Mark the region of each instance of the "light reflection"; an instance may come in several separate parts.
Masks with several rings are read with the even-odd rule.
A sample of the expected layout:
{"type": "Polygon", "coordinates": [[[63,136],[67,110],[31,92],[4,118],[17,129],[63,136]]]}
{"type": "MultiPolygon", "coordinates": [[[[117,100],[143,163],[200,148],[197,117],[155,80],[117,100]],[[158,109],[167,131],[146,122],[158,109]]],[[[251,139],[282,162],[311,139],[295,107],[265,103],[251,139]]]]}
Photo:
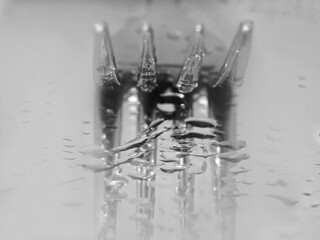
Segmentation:
{"type": "MultiPolygon", "coordinates": [[[[137,199],[136,214],[136,240],[147,240],[152,239],[153,233],[153,227],[152,220],[154,216],[155,198],[155,187],[147,181],[143,180],[136,180],[136,195],[137,199]]],[[[139,169],[145,174],[148,174],[153,170],[146,167],[143,167],[139,169]]],[[[156,179],[152,178],[153,179],[149,181],[153,181],[156,179]]]]}
{"type": "MultiPolygon", "coordinates": [[[[219,167],[221,166],[221,160],[217,154],[214,159],[216,165],[219,167]]],[[[220,146],[218,146],[216,147],[216,151],[218,154],[222,151],[221,150],[220,146]]]]}
{"type": "Polygon", "coordinates": [[[128,183],[128,180],[119,174],[119,169],[112,169],[114,170],[109,170],[105,172],[105,183],[104,187],[105,197],[104,202],[101,207],[101,216],[98,237],[99,240],[112,240],[116,239],[117,233],[117,209],[118,203],[126,200],[127,195],[120,190],[128,183]]]}
{"type": "MultiPolygon", "coordinates": [[[[235,240],[235,226],[236,204],[236,199],[234,194],[236,190],[236,182],[230,169],[234,167],[234,163],[223,160],[219,158],[219,154],[215,156],[211,157],[211,187],[213,195],[212,203],[214,211],[221,220],[220,231],[222,240],[235,240]]],[[[227,140],[232,142],[236,141],[236,105],[228,103],[235,101],[236,94],[234,94],[235,88],[230,82],[225,82],[225,83],[220,90],[212,90],[209,94],[210,103],[211,108],[209,114],[217,119],[221,124],[221,128],[224,134],[219,137],[218,142],[226,141],[227,140]]],[[[218,153],[225,153],[231,150],[220,146],[219,145],[215,146],[211,146],[218,153]]]]}
{"type": "Polygon", "coordinates": [[[190,174],[187,170],[177,173],[176,184],[177,207],[180,214],[180,220],[179,218],[180,226],[180,235],[179,239],[184,240],[190,239],[194,239],[195,232],[194,225],[193,215],[194,211],[194,204],[195,191],[194,187],[195,181],[195,174],[190,174]]]}

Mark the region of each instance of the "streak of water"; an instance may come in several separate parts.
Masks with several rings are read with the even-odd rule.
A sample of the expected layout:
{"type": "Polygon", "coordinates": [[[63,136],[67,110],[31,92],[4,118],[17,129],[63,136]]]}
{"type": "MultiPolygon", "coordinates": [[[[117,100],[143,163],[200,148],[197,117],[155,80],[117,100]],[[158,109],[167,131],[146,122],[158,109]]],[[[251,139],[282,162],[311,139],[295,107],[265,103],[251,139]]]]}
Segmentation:
{"type": "Polygon", "coordinates": [[[226,153],[222,153],[218,154],[219,158],[229,162],[237,163],[243,160],[246,160],[250,158],[250,156],[249,154],[233,152],[224,152],[226,153]]]}
{"type": "Polygon", "coordinates": [[[178,160],[176,159],[160,159],[161,162],[168,163],[178,163],[178,160]]]}
{"type": "Polygon", "coordinates": [[[125,151],[130,149],[137,148],[143,146],[146,142],[150,140],[150,138],[146,136],[142,136],[144,137],[139,137],[123,144],[117,147],[112,148],[111,151],[115,153],[125,151]]]}
{"type": "Polygon", "coordinates": [[[245,147],[246,147],[246,142],[242,140],[227,140],[225,141],[220,142],[214,141],[212,141],[212,145],[217,146],[223,147],[233,150],[239,150],[245,147]]]}
{"type": "Polygon", "coordinates": [[[168,165],[161,167],[160,166],[161,171],[165,172],[166,173],[172,173],[176,172],[183,171],[187,168],[185,166],[177,164],[171,164],[173,165],[168,165]]]}
{"type": "Polygon", "coordinates": [[[148,181],[152,179],[155,175],[155,173],[151,172],[149,173],[128,173],[128,176],[133,179],[135,180],[139,180],[148,181]]]}
{"type": "Polygon", "coordinates": [[[292,199],[282,196],[271,194],[265,194],[265,196],[278,200],[284,204],[284,205],[288,206],[292,206],[298,203],[298,201],[293,199],[292,199]]]}
{"type": "Polygon", "coordinates": [[[171,135],[172,138],[179,139],[188,139],[192,138],[203,139],[213,139],[217,136],[211,131],[187,131],[189,132],[181,133],[175,133],[171,135]]]}
{"type": "Polygon", "coordinates": [[[276,186],[287,187],[288,183],[287,185],[287,182],[281,179],[279,179],[272,181],[268,181],[266,184],[269,186],[276,186]]]}
{"type": "Polygon", "coordinates": [[[85,156],[89,156],[100,159],[108,156],[113,155],[113,153],[107,150],[103,147],[98,147],[94,145],[89,145],[91,146],[84,147],[80,150],[80,154],[81,153],[85,156]]]}
{"type": "Polygon", "coordinates": [[[217,127],[218,124],[216,120],[212,118],[194,117],[189,117],[185,119],[185,123],[190,124],[190,125],[202,128],[206,128],[209,127],[209,128],[213,128],[217,127]]]}
{"type": "Polygon", "coordinates": [[[164,133],[170,130],[170,128],[164,128],[166,129],[161,129],[153,132],[153,133],[150,134],[150,139],[156,139],[157,138],[164,133]]]}

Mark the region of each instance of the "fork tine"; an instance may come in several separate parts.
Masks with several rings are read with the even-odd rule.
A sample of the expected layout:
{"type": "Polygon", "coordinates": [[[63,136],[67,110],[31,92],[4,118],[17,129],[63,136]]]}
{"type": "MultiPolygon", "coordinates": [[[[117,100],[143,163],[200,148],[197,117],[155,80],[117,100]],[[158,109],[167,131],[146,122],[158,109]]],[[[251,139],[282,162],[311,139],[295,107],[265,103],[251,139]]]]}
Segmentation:
{"type": "Polygon", "coordinates": [[[246,69],[248,64],[253,28],[253,21],[245,21],[240,23],[238,30],[234,38],[230,48],[222,66],[219,72],[218,76],[214,82],[213,87],[215,87],[219,85],[228,79],[235,83],[241,83],[241,82],[245,75],[246,69]]]}
{"type": "Polygon", "coordinates": [[[143,43],[142,50],[142,54],[140,62],[138,69],[138,85],[142,91],[146,92],[150,92],[154,90],[157,86],[157,72],[156,63],[157,61],[153,36],[153,30],[150,24],[146,23],[143,26],[142,33],[143,43]]]}
{"type": "Polygon", "coordinates": [[[94,69],[95,75],[97,71],[99,76],[95,76],[96,81],[98,85],[105,86],[109,86],[120,85],[117,67],[116,64],[110,36],[107,23],[101,23],[95,25],[96,37],[95,45],[94,66],[97,69],[94,69]]]}
{"type": "Polygon", "coordinates": [[[183,65],[180,73],[178,81],[176,85],[178,89],[181,93],[188,93],[194,90],[198,85],[199,76],[201,69],[202,63],[202,59],[204,55],[203,43],[204,37],[204,27],[202,24],[198,24],[195,29],[195,33],[194,38],[191,43],[188,56],[183,65]]]}

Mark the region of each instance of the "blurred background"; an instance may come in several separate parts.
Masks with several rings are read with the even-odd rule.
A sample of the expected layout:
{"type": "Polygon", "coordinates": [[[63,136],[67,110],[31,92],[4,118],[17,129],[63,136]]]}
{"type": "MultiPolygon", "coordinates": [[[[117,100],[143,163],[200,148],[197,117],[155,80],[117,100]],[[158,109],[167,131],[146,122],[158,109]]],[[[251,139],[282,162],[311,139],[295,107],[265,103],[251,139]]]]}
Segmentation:
{"type": "MultiPolygon", "coordinates": [[[[66,239],[73,240],[96,239],[94,228],[94,174],[84,170],[74,163],[83,156],[78,152],[83,146],[93,144],[93,113],[94,89],[92,75],[94,24],[103,20],[108,22],[112,37],[127,26],[132,19],[143,18],[148,12],[148,4],[156,4],[154,11],[165,11],[174,7],[173,1],[147,1],[137,0],[127,1],[97,0],[61,1],[14,0],[0,2],[0,170],[0,238],[4,240],[29,239],[66,239]]],[[[244,85],[238,89],[237,108],[237,137],[247,142],[246,151],[252,158],[237,165],[233,176],[238,194],[233,205],[233,234],[220,234],[218,239],[252,240],[317,239],[320,234],[320,151],[320,67],[320,2],[315,0],[231,0],[201,1],[181,0],[179,10],[192,22],[201,22],[205,24],[207,31],[213,33],[228,48],[241,20],[250,19],[255,23],[251,54],[244,85]]],[[[116,239],[131,239],[130,215],[124,210],[118,214],[117,228],[120,233],[116,239]]],[[[174,223],[171,230],[161,230],[161,226],[155,221],[153,239],[160,239],[175,231],[174,223]]],[[[201,219],[201,224],[209,231],[189,239],[210,239],[210,216],[208,221],[201,219]]],[[[166,207],[166,199],[158,197],[156,201],[161,207],[166,207]]],[[[210,207],[205,207],[198,213],[202,218],[210,207]]],[[[221,227],[219,231],[232,231],[221,227]]],[[[123,39],[124,43],[132,39],[123,39]]]]}

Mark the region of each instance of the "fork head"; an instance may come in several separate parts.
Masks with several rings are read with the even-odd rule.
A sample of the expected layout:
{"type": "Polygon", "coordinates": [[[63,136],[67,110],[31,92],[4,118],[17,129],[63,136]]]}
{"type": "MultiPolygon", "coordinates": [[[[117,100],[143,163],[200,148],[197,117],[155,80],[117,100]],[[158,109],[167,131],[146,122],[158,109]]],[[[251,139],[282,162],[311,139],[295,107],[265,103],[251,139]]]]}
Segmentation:
{"type": "Polygon", "coordinates": [[[227,80],[239,83],[243,79],[248,62],[253,28],[253,24],[250,20],[240,23],[238,30],[228,51],[218,39],[210,33],[205,32],[203,24],[197,24],[190,35],[187,30],[181,31],[176,25],[172,26],[155,24],[156,35],[150,23],[143,23],[141,28],[141,22],[137,20],[131,22],[126,29],[115,34],[113,39],[116,44],[113,49],[107,23],[96,24],[96,37],[94,63],[94,78],[99,85],[112,88],[123,85],[135,85],[145,92],[153,92],[159,85],[161,79],[160,75],[167,75],[166,80],[168,80],[177,91],[184,94],[192,92],[198,85],[200,81],[213,87],[217,87],[227,80]],[[124,80],[123,76],[131,75],[131,81],[124,80]],[[138,56],[139,49],[141,49],[140,59],[138,56]],[[117,63],[115,56],[114,52],[117,52],[117,63]]]}

